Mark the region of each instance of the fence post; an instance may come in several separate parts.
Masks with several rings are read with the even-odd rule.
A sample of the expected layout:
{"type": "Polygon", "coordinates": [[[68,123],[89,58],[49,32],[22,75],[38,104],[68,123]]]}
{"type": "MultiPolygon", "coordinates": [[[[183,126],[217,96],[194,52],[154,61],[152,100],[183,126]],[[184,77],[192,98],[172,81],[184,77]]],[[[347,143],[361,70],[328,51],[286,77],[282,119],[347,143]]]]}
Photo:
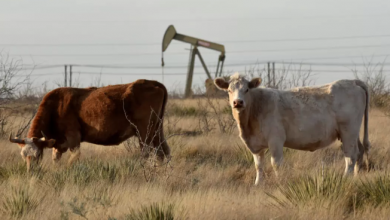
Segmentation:
{"type": "Polygon", "coordinates": [[[69,86],[72,87],[72,65],[70,65],[70,73],[69,82],[69,86]]]}
{"type": "Polygon", "coordinates": [[[64,87],[67,87],[67,65],[65,65],[65,73],[64,77],[65,75],[64,80],[64,87]]]}
{"type": "Polygon", "coordinates": [[[272,63],[272,67],[273,81],[273,87],[276,88],[275,75],[275,62],[272,63]]]}
{"type": "Polygon", "coordinates": [[[267,87],[270,87],[271,83],[271,79],[270,74],[271,70],[270,69],[270,62],[267,62],[267,69],[268,79],[268,83],[267,87]]]}

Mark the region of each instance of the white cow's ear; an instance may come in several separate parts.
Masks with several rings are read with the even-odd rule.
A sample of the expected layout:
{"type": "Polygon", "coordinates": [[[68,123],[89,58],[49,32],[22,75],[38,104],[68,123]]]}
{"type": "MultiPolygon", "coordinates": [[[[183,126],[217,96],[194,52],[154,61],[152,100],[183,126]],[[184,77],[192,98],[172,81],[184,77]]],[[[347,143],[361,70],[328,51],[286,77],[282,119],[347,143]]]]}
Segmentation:
{"type": "Polygon", "coordinates": [[[250,89],[255,88],[256,88],[261,85],[262,79],[260,78],[254,78],[249,82],[248,86],[250,89]]]}
{"type": "Polygon", "coordinates": [[[222,78],[216,78],[214,81],[214,83],[218,89],[223,90],[227,91],[226,90],[228,89],[229,85],[229,83],[228,83],[222,78]]]}

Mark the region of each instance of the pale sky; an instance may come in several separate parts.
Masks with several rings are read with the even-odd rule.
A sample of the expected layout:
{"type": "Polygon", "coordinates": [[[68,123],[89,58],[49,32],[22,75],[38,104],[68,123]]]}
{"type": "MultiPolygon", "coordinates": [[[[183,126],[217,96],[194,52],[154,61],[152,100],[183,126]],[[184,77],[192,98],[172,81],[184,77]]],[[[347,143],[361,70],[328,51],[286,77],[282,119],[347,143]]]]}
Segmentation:
{"type": "MultiPolygon", "coordinates": [[[[230,72],[243,71],[252,63],[270,61],[342,64],[362,63],[364,59],[371,59],[375,62],[383,61],[390,52],[390,1],[380,0],[331,0],[323,1],[307,0],[251,1],[201,0],[127,1],[69,0],[65,1],[21,0],[0,0],[0,50],[16,58],[21,58],[27,69],[29,64],[42,65],[59,65],[70,64],[93,65],[118,65],[144,68],[121,69],[73,67],[74,80],[79,80],[83,86],[88,86],[98,75],[92,73],[102,73],[102,83],[107,84],[126,83],[141,78],[162,81],[161,72],[161,45],[163,36],[168,26],[173,24],[178,33],[184,34],[223,44],[226,50],[225,70],[230,72]]],[[[164,73],[177,75],[165,76],[164,83],[169,90],[183,89],[186,77],[190,45],[174,40],[164,54],[165,66],[164,73]]],[[[337,79],[354,77],[347,66],[311,66],[312,71],[319,70],[316,76],[317,84],[330,82],[337,79]]],[[[36,85],[48,80],[52,86],[54,81],[63,81],[63,66],[49,69],[35,69],[32,74],[36,85]]],[[[219,52],[201,48],[201,52],[213,76],[219,52]]],[[[202,68],[195,68],[194,84],[202,84],[207,77],[202,68]]],[[[390,66],[384,68],[389,75],[390,66]]],[[[196,66],[201,65],[197,59],[196,66]]]]}

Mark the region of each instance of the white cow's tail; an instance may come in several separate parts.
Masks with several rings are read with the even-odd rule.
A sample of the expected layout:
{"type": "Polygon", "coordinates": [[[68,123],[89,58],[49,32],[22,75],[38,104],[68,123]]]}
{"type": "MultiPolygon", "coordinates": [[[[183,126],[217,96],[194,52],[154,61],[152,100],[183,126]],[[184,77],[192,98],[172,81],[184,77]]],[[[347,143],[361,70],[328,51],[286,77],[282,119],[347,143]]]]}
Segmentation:
{"type": "Polygon", "coordinates": [[[369,103],[370,99],[368,87],[363,81],[359,80],[355,80],[356,84],[362,88],[365,91],[366,95],[365,111],[364,120],[364,136],[363,140],[364,152],[367,156],[371,146],[369,141],[368,138],[368,125],[369,115],[368,117],[369,111],[369,103]]]}

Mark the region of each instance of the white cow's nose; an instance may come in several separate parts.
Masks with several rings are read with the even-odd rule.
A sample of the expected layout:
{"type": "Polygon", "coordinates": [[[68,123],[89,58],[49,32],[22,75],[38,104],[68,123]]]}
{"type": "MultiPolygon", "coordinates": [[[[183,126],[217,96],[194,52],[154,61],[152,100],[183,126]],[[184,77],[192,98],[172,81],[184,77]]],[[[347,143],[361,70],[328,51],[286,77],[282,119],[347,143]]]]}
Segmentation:
{"type": "Polygon", "coordinates": [[[239,108],[243,107],[244,102],[242,101],[244,100],[237,99],[233,101],[233,107],[235,108],[239,108]]]}

